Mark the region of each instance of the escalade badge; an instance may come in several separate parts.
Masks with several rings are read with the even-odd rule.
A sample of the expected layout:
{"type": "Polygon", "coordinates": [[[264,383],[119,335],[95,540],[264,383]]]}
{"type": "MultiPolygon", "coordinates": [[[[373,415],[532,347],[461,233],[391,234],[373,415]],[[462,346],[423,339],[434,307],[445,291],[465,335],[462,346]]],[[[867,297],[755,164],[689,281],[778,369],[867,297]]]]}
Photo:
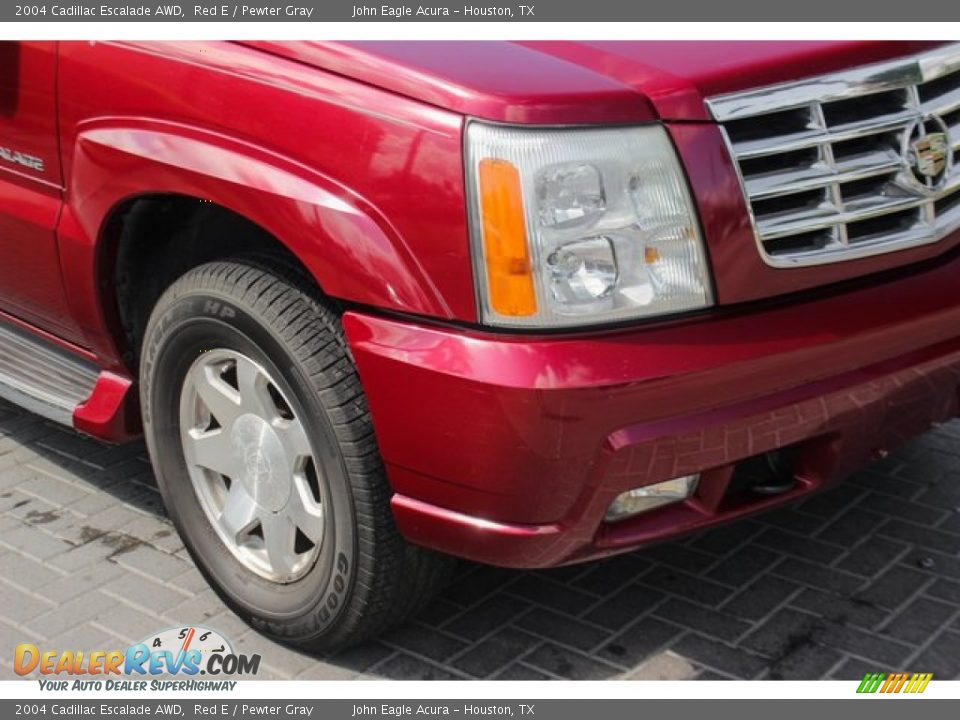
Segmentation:
{"type": "Polygon", "coordinates": [[[8,163],[20,165],[39,172],[44,171],[44,164],[43,159],[1,146],[0,145],[0,159],[8,163]]]}
{"type": "Polygon", "coordinates": [[[906,159],[915,179],[928,189],[937,189],[946,179],[950,158],[950,148],[948,130],[942,119],[935,116],[929,116],[923,120],[919,120],[909,129],[907,137],[906,159]]]}

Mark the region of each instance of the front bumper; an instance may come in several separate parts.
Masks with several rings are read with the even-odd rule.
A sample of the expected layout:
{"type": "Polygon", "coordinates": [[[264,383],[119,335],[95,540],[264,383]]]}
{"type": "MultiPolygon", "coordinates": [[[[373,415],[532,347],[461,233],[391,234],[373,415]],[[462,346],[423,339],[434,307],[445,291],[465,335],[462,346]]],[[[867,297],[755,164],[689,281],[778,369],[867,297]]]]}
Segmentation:
{"type": "Polygon", "coordinates": [[[375,430],[394,490],[393,507],[399,530],[412,542],[472,560],[511,567],[545,567],[606,555],[716,524],[791,501],[830,484],[934,424],[960,413],[960,260],[957,256],[934,267],[865,287],[796,302],[766,303],[653,326],[567,337],[499,335],[420,325],[348,311],[343,322],[370,404],[375,430]],[[696,494],[689,500],[612,524],[603,523],[604,511],[621,491],[695,472],[703,473],[696,494]],[[731,491],[730,479],[738,462],[788,445],[793,449],[794,489],[774,497],[731,491]]]}

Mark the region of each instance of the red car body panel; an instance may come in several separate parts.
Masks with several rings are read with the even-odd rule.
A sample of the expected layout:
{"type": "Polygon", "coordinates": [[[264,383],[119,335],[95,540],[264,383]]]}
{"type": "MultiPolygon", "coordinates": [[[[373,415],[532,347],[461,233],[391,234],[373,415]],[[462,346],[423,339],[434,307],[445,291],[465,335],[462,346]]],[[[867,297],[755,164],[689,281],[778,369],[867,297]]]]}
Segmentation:
{"type": "Polygon", "coordinates": [[[347,43],[291,42],[254,42],[252,46],[469,116],[496,121],[529,124],[577,124],[646,122],[654,119],[707,121],[704,98],[745,88],[762,86],[900,56],[936,45],[926,42],[422,42],[371,41],[347,43]]]}
{"type": "Polygon", "coordinates": [[[141,425],[137,394],[129,377],[106,371],[102,371],[88,400],[76,407],[73,418],[74,427],[78,430],[96,437],[109,438],[115,441],[122,441],[139,437],[141,425]]]}
{"type": "Polygon", "coordinates": [[[394,501],[402,530],[420,542],[440,536],[444,549],[488,563],[545,566],[610,552],[782,503],[840,478],[889,448],[957,414],[960,397],[960,296],[956,283],[960,256],[947,263],[888,282],[801,303],[692,318],[656,328],[623,330],[584,337],[526,339],[423,326],[348,312],[344,323],[369,399],[379,443],[398,496],[394,501]],[[800,486],[791,494],[739,504],[719,502],[735,462],[792,443],[801,447],[800,486]],[[608,527],[602,521],[605,510],[620,492],[695,472],[704,472],[697,499],[608,527]]]}
{"type": "Polygon", "coordinates": [[[0,146],[28,157],[41,165],[35,167],[5,162],[0,170],[0,238],[11,239],[0,243],[0,286],[3,296],[2,305],[29,323],[46,327],[56,334],[76,338],[76,331],[62,285],[55,228],[62,204],[63,191],[57,132],[56,80],[57,48],[53,41],[27,43],[17,52],[17,43],[0,43],[0,146]]]}
{"type": "Polygon", "coordinates": [[[463,118],[230,43],[96,44],[62,43],[60,63],[61,125],[68,208],[60,228],[64,281],[87,344],[111,367],[118,365],[99,288],[111,286],[109,262],[103,262],[101,238],[106,217],[129,198],[152,193],[173,193],[209,200],[246,216],[286,244],[333,297],[387,309],[438,317],[472,319],[475,313],[465,216],[460,131],[463,118]]]}
{"type": "Polygon", "coordinates": [[[268,231],[302,262],[324,291],[349,307],[343,321],[371,406],[377,437],[387,464],[399,529],[413,541],[478,560],[507,565],[549,565],[601,555],[752,512],[824,486],[886,447],[956,413],[960,352],[959,233],[925,247],[818,267],[775,269],[762,262],[734,166],[719,129],[706,115],[705,97],[910,54],[932,43],[234,43],[224,42],[96,43],[0,43],[0,88],[28,88],[14,109],[0,107],[0,137],[45,160],[42,172],[0,164],[0,316],[97,364],[103,370],[91,397],[73,412],[76,428],[105,439],[122,440],[139,431],[135,385],[122,355],[109,220],[133,199],[160,193],[187,196],[228,208],[268,231]],[[549,335],[497,333],[479,327],[470,255],[462,152],[464,125],[472,119],[550,125],[665,123],[678,152],[697,207],[712,270],[717,306],[697,314],[609,330],[549,335]],[[803,449],[800,483],[794,491],[770,500],[742,502],[723,497],[736,460],[793,442],[803,449]],[[618,492],[699,469],[705,472],[695,499],[611,527],[602,522],[604,510],[618,492]]]}

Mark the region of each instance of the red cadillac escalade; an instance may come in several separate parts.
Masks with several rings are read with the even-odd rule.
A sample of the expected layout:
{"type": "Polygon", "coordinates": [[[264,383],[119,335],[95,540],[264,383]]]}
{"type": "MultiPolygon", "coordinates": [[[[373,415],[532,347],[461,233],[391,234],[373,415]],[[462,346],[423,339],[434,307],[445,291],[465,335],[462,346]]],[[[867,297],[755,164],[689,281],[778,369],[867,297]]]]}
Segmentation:
{"type": "Polygon", "coordinates": [[[624,43],[0,42],[0,396],[97,438],[118,442],[144,434],[170,518],[210,584],[250,624],[274,638],[313,648],[333,649],[377,632],[428,600],[457,557],[517,568],[546,567],[606,556],[795,501],[824,487],[958,411],[960,397],[960,44],[899,42],[789,43],[624,43]]]}

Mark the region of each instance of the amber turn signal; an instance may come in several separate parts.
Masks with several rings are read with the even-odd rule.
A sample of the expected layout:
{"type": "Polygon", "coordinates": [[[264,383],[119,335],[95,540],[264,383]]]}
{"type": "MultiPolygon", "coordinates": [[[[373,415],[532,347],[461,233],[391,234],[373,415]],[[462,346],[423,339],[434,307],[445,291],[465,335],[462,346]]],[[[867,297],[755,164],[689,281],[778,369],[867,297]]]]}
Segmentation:
{"type": "Polygon", "coordinates": [[[536,314],[537,306],[531,260],[527,238],[519,170],[512,164],[502,159],[484,159],[479,163],[478,174],[483,245],[490,306],[499,314],[505,316],[529,316],[536,314]]]}

